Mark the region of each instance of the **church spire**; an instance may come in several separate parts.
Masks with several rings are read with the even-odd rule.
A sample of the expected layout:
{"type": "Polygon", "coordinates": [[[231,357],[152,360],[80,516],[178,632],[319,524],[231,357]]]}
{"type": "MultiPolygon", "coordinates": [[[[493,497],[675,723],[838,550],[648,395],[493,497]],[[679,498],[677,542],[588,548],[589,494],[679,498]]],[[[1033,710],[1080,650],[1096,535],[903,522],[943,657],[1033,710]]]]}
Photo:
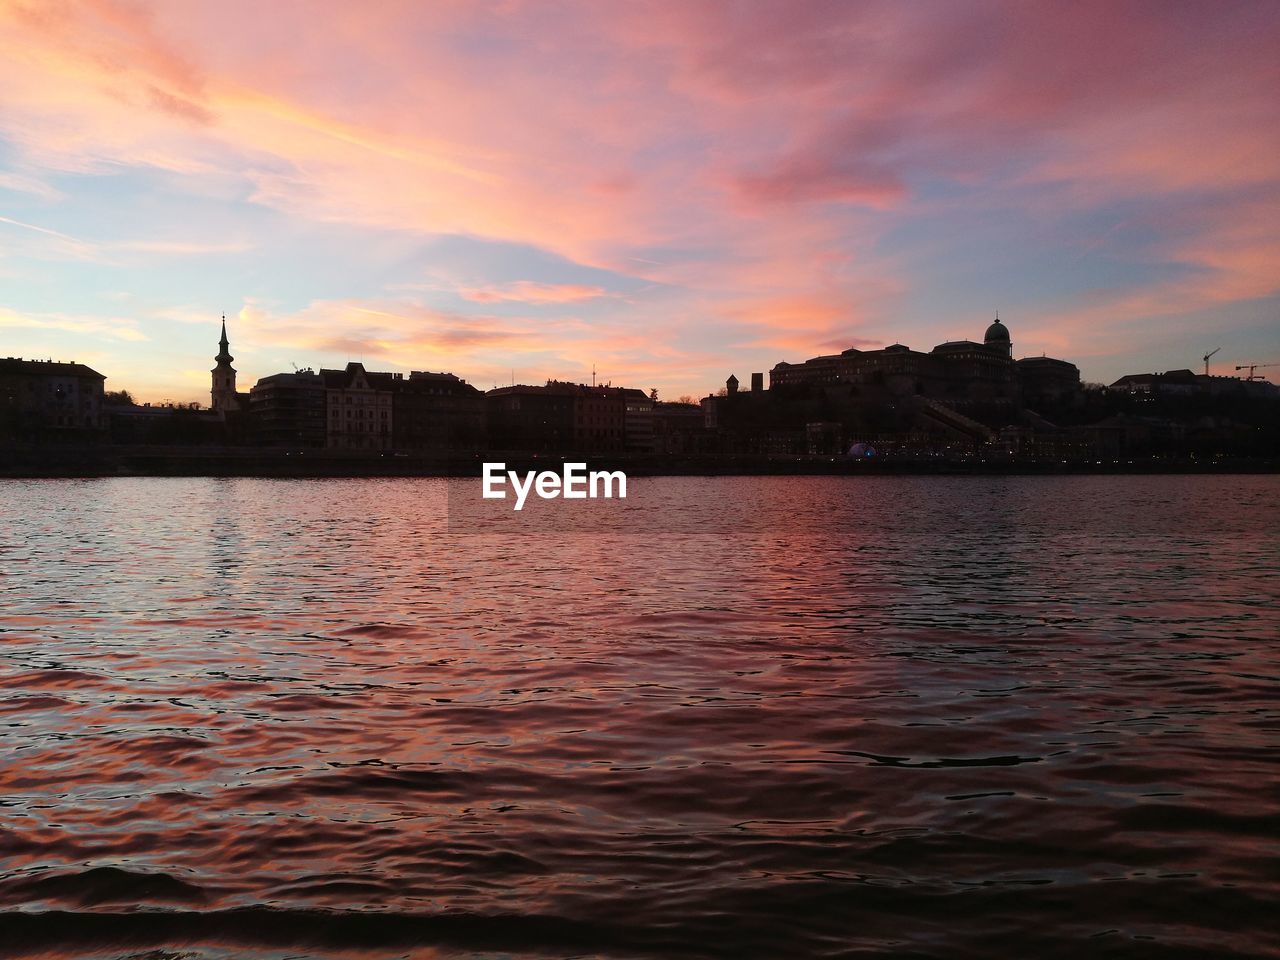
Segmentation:
{"type": "Polygon", "coordinates": [[[231,365],[234,358],[230,354],[224,313],[222,317],[222,326],[219,344],[220,349],[215,359],[217,365],[211,372],[211,408],[215,413],[225,414],[226,412],[240,409],[241,401],[236,392],[236,371],[231,365]]]}
{"type": "Polygon", "coordinates": [[[223,314],[220,343],[220,350],[215,359],[218,363],[231,363],[234,359],[229,352],[229,343],[226,331],[226,325],[225,314],[223,314]]]}

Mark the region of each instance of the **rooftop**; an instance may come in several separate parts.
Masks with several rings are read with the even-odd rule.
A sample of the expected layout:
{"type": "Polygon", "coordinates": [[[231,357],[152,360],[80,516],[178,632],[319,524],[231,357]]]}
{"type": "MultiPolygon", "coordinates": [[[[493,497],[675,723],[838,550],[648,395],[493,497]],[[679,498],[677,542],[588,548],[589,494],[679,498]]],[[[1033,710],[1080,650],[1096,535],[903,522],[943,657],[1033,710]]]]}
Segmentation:
{"type": "Polygon", "coordinates": [[[0,359],[0,373],[46,376],[54,375],[97,378],[105,381],[106,377],[86,365],[73,361],[68,362],[48,360],[26,360],[21,358],[9,357],[0,359]]]}

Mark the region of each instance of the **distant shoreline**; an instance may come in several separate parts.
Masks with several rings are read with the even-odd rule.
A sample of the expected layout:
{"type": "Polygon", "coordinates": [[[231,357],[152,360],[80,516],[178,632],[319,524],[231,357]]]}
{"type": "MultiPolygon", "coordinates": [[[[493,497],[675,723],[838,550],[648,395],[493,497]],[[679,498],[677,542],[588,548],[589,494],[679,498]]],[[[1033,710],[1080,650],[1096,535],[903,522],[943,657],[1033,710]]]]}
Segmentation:
{"type": "Polygon", "coordinates": [[[773,457],[593,456],[586,454],[545,455],[488,453],[472,457],[431,456],[419,453],[361,452],[248,448],[43,448],[0,449],[0,478],[33,479],[176,476],[187,477],[335,478],[386,477],[479,477],[484,461],[504,461],[510,469],[537,470],[569,460],[586,461],[594,468],[619,469],[631,476],[836,476],[869,475],[894,476],[1038,475],[1267,474],[1280,472],[1280,460],[1273,458],[1122,458],[1058,461],[978,458],[943,460],[880,458],[857,460],[828,457],[773,457]]]}

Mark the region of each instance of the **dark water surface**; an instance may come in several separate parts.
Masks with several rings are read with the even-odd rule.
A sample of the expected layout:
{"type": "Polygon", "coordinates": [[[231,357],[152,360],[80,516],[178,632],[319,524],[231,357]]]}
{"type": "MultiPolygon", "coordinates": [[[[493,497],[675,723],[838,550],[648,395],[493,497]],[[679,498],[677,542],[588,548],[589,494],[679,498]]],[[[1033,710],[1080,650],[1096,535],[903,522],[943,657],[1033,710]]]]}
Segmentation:
{"type": "Polygon", "coordinates": [[[84,957],[697,957],[1276,956],[1280,648],[1280,477],[916,478],[635,478],[650,505],[624,531],[457,534],[443,522],[447,486],[476,480],[157,480],[0,482],[0,953],[84,957]],[[715,522],[730,504],[755,521],[733,536],[715,522]]]}

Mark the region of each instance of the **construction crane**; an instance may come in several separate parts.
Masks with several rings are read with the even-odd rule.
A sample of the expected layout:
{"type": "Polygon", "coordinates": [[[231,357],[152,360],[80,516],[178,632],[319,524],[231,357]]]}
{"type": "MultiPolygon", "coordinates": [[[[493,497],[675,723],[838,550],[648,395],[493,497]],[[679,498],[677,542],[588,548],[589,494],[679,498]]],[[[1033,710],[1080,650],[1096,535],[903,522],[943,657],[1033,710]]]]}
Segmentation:
{"type": "Polygon", "coordinates": [[[1255,375],[1255,370],[1280,366],[1280,363],[1270,363],[1266,364],[1259,364],[1239,365],[1234,368],[1237,371],[1248,369],[1249,373],[1245,381],[1252,381],[1258,379],[1266,379],[1255,375]]]}
{"type": "Polygon", "coordinates": [[[1205,375],[1209,376],[1209,361],[1211,357],[1220,351],[1221,347],[1218,347],[1207,353],[1202,357],[1205,364],[1205,375]]]}

